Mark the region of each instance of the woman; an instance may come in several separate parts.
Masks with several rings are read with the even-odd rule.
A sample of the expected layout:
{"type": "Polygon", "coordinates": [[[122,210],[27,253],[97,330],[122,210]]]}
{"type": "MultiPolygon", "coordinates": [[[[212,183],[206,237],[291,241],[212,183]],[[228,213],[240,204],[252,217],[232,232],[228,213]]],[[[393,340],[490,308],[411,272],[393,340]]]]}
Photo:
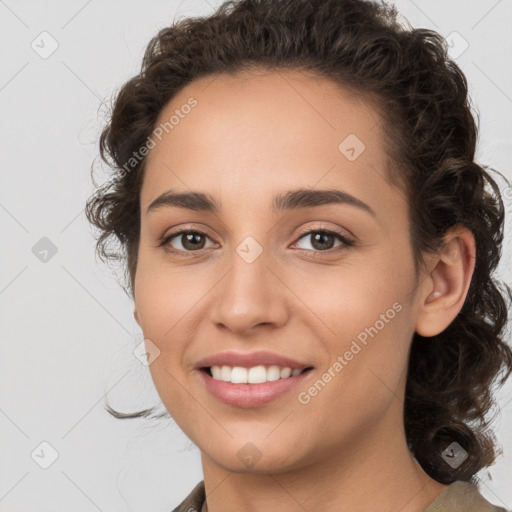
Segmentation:
{"type": "MultiPolygon", "coordinates": [[[[105,258],[125,257],[135,318],[144,333],[146,356],[155,386],[170,416],[200,449],[204,478],[175,511],[296,510],[349,511],[500,511],[478,492],[476,473],[494,462],[496,447],[485,416],[493,404],[491,385],[501,372],[501,385],[512,371],[512,353],[503,336],[511,292],[494,279],[503,237],[504,210],[498,186],[484,167],[474,161],[477,133],[469,104],[466,78],[447,56],[444,38],[432,31],[400,26],[395,7],[362,0],[243,0],[225,3],[209,18],[186,19],[160,31],[148,45],[140,74],[125,83],[116,97],[111,119],[100,137],[101,157],[113,167],[113,178],[88,201],[87,217],[100,231],[97,251],[105,258]],[[112,237],[122,244],[120,255],[106,247],[112,237]]],[[[148,416],[153,409],[125,415],[109,408],[119,418],[148,416]]]]}

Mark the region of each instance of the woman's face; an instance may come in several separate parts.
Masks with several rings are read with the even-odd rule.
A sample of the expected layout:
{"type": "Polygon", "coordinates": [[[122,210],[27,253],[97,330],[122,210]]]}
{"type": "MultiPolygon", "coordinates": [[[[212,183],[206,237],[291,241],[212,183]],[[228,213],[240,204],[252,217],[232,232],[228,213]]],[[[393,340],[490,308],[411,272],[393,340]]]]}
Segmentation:
{"type": "MultiPolygon", "coordinates": [[[[403,433],[403,398],[409,347],[418,315],[418,292],[409,235],[408,209],[403,192],[389,184],[382,123],[375,110],[329,81],[288,71],[279,73],[224,75],[194,81],[182,90],[161,113],[149,155],[141,195],[141,233],[135,282],[135,316],[142,329],[150,359],[150,370],[159,395],[171,416],[209,461],[232,471],[283,471],[340,458],[361,457],[360,447],[378,446],[403,433]],[[275,355],[291,359],[301,368],[313,368],[299,375],[261,384],[236,384],[217,381],[198,368],[204,359],[219,354],[226,366],[270,366],[275,355]],[[148,211],[153,202],[170,191],[175,194],[203,194],[219,208],[215,212],[197,195],[193,201],[160,201],[148,211]],[[263,351],[270,353],[272,358],[241,362],[224,357],[227,352],[245,355],[263,351]],[[201,234],[175,235],[179,230],[195,230],[201,234]]],[[[285,362],[278,362],[278,377],[285,362]]]]}

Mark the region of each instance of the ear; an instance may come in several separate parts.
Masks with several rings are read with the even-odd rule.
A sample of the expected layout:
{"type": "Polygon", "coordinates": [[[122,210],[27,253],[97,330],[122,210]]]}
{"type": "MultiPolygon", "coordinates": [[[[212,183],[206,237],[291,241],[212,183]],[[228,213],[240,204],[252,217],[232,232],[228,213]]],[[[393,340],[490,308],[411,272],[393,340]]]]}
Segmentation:
{"type": "Polygon", "coordinates": [[[444,244],[439,251],[433,255],[428,266],[429,270],[421,285],[419,295],[419,310],[416,321],[415,331],[421,336],[430,337],[438,334],[445,330],[456,317],[465,301],[475,266],[476,252],[474,236],[469,229],[459,225],[448,231],[444,238],[444,244]]]}

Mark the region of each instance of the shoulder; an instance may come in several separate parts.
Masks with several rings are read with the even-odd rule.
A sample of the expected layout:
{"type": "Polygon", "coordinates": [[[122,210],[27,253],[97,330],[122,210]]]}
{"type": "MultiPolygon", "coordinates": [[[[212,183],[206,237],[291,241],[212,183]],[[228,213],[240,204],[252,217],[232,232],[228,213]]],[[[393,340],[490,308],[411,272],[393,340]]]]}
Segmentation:
{"type": "Polygon", "coordinates": [[[202,507],[205,500],[205,494],[204,479],[198,483],[190,493],[172,512],[200,512],[202,507]]]}
{"type": "Polygon", "coordinates": [[[446,488],[423,512],[510,512],[507,509],[494,505],[485,499],[480,493],[477,485],[474,482],[456,481],[446,487],[446,488]]]}
{"type": "MultiPolygon", "coordinates": [[[[471,482],[457,481],[449,485],[423,512],[512,512],[504,508],[492,504],[483,497],[480,493],[477,485],[471,482]]],[[[200,512],[205,500],[205,494],[204,481],[200,481],[183,501],[171,512],[200,512]]]]}

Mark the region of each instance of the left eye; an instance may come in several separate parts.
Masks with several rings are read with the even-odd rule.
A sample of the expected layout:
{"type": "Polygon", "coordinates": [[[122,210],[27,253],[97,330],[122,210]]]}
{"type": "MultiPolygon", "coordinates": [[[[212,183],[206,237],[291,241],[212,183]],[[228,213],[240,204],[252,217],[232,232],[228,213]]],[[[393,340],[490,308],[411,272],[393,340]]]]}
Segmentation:
{"type": "Polygon", "coordinates": [[[310,231],[302,235],[299,239],[300,240],[309,238],[314,249],[318,251],[326,251],[333,248],[333,244],[336,238],[342,242],[337,247],[340,245],[348,246],[352,245],[352,242],[341,234],[335,232],[322,230],[317,230],[315,231],[310,231]]]}
{"type": "MultiPolygon", "coordinates": [[[[199,250],[204,248],[204,243],[201,243],[200,238],[205,237],[210,238],[204,233],[199,231],[183,230],[173,234],[168,237],[163,241],[162,245],[167,245],[174,238],[176,238],[182,242],[182,247],[185,248],[185,252],[189,252],[200,249],[199,250]]],[[[184,249],[177,248],[176,252],[183,251],[184,249]]],[[[172,248],[171,251],[172,251],[176,248],[172,248]]]]}

